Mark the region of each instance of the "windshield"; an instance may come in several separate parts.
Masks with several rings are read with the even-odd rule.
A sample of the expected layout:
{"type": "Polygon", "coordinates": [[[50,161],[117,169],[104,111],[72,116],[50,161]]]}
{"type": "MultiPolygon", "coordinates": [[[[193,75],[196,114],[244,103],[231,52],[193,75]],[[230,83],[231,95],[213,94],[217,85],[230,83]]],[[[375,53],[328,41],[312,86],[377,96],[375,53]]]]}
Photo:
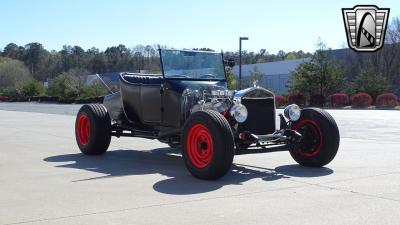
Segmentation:
{"type": "Polygon", "coordinates": [[[170,50],[162,49],[161,54],[164,73],[166,78],[182,78],[212,80],[214,79],[219,80],[225,79],[225,74],[222,56],[222,53],[206,52],[193,51],[175,50],[170,50]]]}

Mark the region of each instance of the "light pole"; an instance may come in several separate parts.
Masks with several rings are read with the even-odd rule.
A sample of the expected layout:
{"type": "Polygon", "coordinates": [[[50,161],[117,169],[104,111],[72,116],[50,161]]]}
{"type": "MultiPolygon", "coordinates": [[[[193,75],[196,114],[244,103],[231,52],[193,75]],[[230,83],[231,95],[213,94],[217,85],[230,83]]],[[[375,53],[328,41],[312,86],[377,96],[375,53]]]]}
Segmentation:
{"type": "Polygon", "coordinates": [[[242,40],[249,40],[249,38],[247,37],[240,37],[239,40],[239,90],[241,89],[242,83],[242,40]]]}

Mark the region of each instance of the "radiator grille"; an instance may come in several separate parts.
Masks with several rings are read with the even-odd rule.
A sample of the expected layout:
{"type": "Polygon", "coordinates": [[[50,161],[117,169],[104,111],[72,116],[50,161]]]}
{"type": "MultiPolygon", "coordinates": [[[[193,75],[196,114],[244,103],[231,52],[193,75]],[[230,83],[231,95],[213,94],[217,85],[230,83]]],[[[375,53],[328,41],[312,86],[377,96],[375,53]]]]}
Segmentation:
{"type": "Polygon", "coordinates": [[[248,111],[248,116],[247,120],[243,123],[239,124],[239,132],[249,131],[249,132],[260,135],[261,134],[269,134],[275,132],[276,128],[275,127],[275,109],[274,98],[272,97],[270,98],[243,98],[241,101],[242,104],[245,105],[248,111]]]}

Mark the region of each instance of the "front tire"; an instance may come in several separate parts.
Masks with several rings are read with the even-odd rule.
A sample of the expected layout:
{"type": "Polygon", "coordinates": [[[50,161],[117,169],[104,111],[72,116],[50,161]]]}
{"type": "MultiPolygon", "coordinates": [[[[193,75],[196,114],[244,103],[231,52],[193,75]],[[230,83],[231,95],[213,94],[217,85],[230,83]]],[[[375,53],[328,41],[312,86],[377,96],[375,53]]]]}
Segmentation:
{"type": "Polygon", "coordinates": [[[184,128],[182,135],[182,154],[187,168],[192,175],[201,179],[217,179],[225,175],[229,171],[232,164],[234,153],[234,140],[231,128],[227,120],[219,113],[215,111],[207,110],[193,113],[186,122],[184,128]]]}
{"type": "Polygon", "coordinates": [[[301,143],[294,148],[290,149],[290,153],[294,160],[303,166],[316,167],[321,167],[332,161],[336,155],[339,147],[340,139],[339,131],[336,123],[332,116],[327,112],[321,109],[315,108],[307,108],[302,110],[300,119],[293,124],[291,128],[302,134],[303,136],[301,143]]]}
{"type": "Polygon", "coordinates": [[[102,154],[106,152],[109,146],[111,139],[111,120],[107,111],[104,105],[100,104],[90,104],[88,105],[83,105],[80,109],[77,115],[75,126],[75,133],[76,139],[78,146],[82,153],[89,155],[98,155],[102,154]]]}

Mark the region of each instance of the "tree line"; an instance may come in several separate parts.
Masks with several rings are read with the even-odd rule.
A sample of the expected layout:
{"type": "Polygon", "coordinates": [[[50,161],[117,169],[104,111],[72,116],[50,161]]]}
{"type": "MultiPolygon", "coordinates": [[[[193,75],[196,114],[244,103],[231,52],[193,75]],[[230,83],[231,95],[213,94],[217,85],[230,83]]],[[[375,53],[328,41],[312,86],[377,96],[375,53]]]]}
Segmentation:
{"type": "MultiPolygon", "coordinates": [[[[0,52],[0,95],[22,96],[23,100],[30,94],[44,94],[44,88],[40,87],[40,83],[50,79],[54,79],[56,84],[60,84],[59,89],[61,89],[65,96],[71,96],[80,97],[82,92],[80,76],[90,74],[112,72],[120,72],[124,71],[135,72],[160,73],[158,45],[137,45],[132,48],[129,48],[122,44],[106,48],[104,51],[94,47],[86,50],[79,46],[64,45],[60,51],[45,49],[41,43],[33,42],[22,46],[12,43],[7,44],[0,52]],[[67,81],[72,88],[68,88],[61,85],[60,81],[67,81]],[[28,90],[24,95],[22,91],[24,84],[28,90]]],[[[276,54],[271,54],[262,48],[258,53],[242,51],[242,59],[243,63],[257,63],[275,61],[286,59],[308,57],[312,54],[301,51],[284,53],[284,51],[280,51],[276,54]]],[[[239,52],[224,52],[226,58],[233,58],[237,63],[239,58],[239,52]]],[[[52,88],[45,94],[58,94],[52,88]]],[[[209,48],[199,48],[194,50],[214,51],[209,48]]],[[[229,74],[231,83],[235,81],[233,74],[229,74]]],[[[162,48],[168,48],[166,45],[162,48]]],[[[68,97],[69,100],[74,97],[68,97]]]]}
{"type": "MultiPolygon", "coordinates": [[[[129,48],[122,44],[106,48],[104,51],[94,47],[86,50],[79,46],[64,45],[60,51],[45,49],[42,44],[35,42],[22,46],[12,43],[5,46],[0,52],[0,94],[15,89],[20,95],[24,85],[27,93],[43,93],[44,88],[40,87],[40,83],[50,78],[55,80],[57,84],[68,81],[71,90],[54,91],[46,94],[62,93],[68,93],[68,96],[78,97],[83,95],[82,93],[103,93],[97,89],[83,91],[79,76],[98,73],[127,71],[156,73],[160,71],[158,51],[158,45],[139,45],[129,48]]],[[[362,92],[370,93],[373,97],[384,91],[397,91],[400,87],[400,18],[394,18],[387,28],[384,48],[374,53],[356,53],[349,49],[331,50],[321,40],[317,44],[317,50],[313,53],[307,53],[302,51],[292,52],[280,51],[276,54],[271,54],[265,49],[255,52],[242,51],[242,64],[252,64],[300,58],[310,58],[310,60],[303,63],[291,74],[292,78],[288,84],[291,92],[301,92],[308,96],[315,95],[327,96],[336,92],[345,92],[349,93],[362,92]]],[[[233,58],[238,64],[239,52],[224,52],[225,58],[233,58]]],[[[228,71],[229,87],[237,87],[234,75],[228,71]]],[[[253,79],[260,79],[257,72],[255,70],[253,79]]],[[[196,50],[213,51],[209,48],[198,48],[196,50]]]]}
{"type": "Polygon", "coordinates": [[[45,49],[41,43],[28,43],[24,46],[19,46],[13,43],[6,45],[1,53],[1,56],[23,62],[35,80],[44,81],[48,78],[53,78],[64,72],[74,71],[75,74],[83,75],[108,72],[125,71],[153,70],[159,67],[158,54],[155,47],[148,45],[146,46],[138,45],[130,49],[123,45],[114,46],[108,48],[104,51],[100,51],[99,49],[94,47],[86,50],[79,46],[64,45],[60,51],[51,50],[51,51],[45,49]]]}
{"type": "MultiPolygon", "coordinates": [[[[54,78],[58,75],[64,72],[71,72],[74,74],[84,75],[98,73],[129,71],[133,72],[144,71],[160,71],[157,45],[137,45],[133,48],[129,48],[122,44],[106,48],[106,50],[102,51],[95,47],[85,50],[79,46],[64,45],[61,50],[57,51],[53,50],[46,50],[41,43],[34,42],[22,46],[12,43],[6,45],[0,53],[2,57],[21,61],[29,71],[33,78],[40,81],[44,81],[49,78],[54,78]]],[[[242,62],[246,64],[267,62],[298,58],[310,57],[311,53],[305,53],[302,51],[286,53],[282,50],[275,54],[271,54],[263,48],[258,53],[245,51],[242,52],[242,62]]],[[[224,52],[225,58],[232,58],[238,61],[239,56],[238,52],[224,52]]],[[[208,48],[198,48],[201,50],[213,50],[208,48]]]]}

